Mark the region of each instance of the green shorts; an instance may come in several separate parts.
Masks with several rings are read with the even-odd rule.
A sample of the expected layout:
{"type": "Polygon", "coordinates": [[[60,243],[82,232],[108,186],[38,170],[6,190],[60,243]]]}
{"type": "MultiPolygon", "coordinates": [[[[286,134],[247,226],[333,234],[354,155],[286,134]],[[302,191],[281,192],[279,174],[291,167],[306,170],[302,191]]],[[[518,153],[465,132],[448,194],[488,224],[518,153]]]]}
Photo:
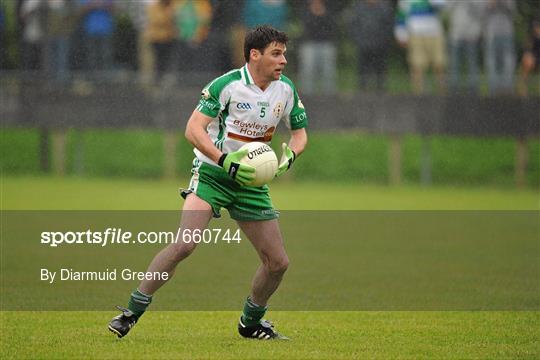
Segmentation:
{"type": "Polygon", "coordinates": [[[221,208],[226,208],[232,219],[242,221],[252,221],[269,220],[278,218],[279,212],[274,209],[268,192],[269,190],[267,185],[260,187],[241,186],[234,181],[222,168],[205,163],[195,159],[193,163],[192,176],[188,189],[182,191],[182,197],[186,198],[189,193],[193,193],[211,205],[214,213],[214,217],[221,217],[220,212],[221,208]]]}

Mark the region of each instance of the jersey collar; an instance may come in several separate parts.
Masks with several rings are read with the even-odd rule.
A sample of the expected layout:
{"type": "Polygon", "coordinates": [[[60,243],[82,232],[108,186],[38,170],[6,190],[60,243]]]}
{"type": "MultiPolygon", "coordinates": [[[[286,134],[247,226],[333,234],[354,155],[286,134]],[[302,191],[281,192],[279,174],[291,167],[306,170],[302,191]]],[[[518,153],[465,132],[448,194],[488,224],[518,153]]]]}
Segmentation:
{"type": "MultiPolygon", "coordinates": [[[[250,73],[248,68],[247,63],[241,68],[241,74],[242,80],[245,85],[255,85],[254,81],[251,74],[250,73]]],[[[280,81],[282,76],[283,75],[280,75],[280,81]]],[[[274,82],[273,80],[272,83],[274,82]]]]}
{"type": "Polygon", "coordinates": [[[246,85],[253,85],[254,83],[253,79],[249,71],[247,62],[241,70],[241,74],[243,83],[246,85]]]}

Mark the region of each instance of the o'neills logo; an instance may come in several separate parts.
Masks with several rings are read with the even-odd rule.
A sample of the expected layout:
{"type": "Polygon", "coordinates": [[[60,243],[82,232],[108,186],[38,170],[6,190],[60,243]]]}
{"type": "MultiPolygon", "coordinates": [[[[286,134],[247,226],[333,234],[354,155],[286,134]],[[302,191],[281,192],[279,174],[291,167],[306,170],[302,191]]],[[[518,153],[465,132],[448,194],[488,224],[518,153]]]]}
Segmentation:
{"type": "Polygon", "coordinates": [[[264,153],[272,151],[272,150],[268,145],[264,145],[249,152],[247,155],[249,159],[253,159],[255,157],[264,153]]]}

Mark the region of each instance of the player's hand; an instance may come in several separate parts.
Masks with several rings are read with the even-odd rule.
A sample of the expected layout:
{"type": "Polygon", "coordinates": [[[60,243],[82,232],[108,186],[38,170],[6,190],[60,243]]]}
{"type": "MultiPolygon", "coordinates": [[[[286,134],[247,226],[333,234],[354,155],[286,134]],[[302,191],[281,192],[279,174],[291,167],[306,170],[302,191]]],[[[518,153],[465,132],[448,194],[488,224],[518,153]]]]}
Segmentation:
{"type": "Polygon", "coordinates": [[[222,166],[225,171],[239,184],[243,186],[247,185],[255,179],[255,169],[251,166],[239,163],[240,161],[248,152],[248,148],[243,150],[229,153],[225,153],[219,158],[218,165],[222,166]]]}
{"type": "Polygon", "coordinates": [[[275,176],[277,177],[283,175],[292,165],[296,158],[296,155],[293,150],[291,150],[289,146],[285,143],[283,143],[282,146],[282,154],[279,166],[277,172],[275,176]]]}

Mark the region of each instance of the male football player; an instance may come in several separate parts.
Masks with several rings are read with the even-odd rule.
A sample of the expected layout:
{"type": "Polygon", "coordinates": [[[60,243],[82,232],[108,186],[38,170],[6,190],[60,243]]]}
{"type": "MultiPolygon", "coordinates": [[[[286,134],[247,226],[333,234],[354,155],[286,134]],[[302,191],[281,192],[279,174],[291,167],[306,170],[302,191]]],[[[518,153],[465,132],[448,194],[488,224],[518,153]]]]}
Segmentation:
{"type": "MultiPolygon", "coordinates": [[[[209,83],[202,91],[200,102],[188,121],[185,133],[187,139],[193,144],[196,157],[193,164],[191,181],[188,189],[182,192],[185,201],[180,225],[182,229],[205,229],[212,217],[219,217],[220,209],[225,207],[256,249],[261,261],[253,279],[251,291],[245,302],[238,326],[239,335],[247,338],[266,339],[287,339],[274,330],[271,323],[263,319],[269,299],[279,285],[289,263],[277,220],[278,214],[274,209],[266,186],[258,187],[248,186],[249,182],[254,179],[254,168],[240,163],[247,151],[238,151],[247,142],[257,141],[269,143],[279,122],[283,121],[290,130],[290,142],[282,145],[282,155],[276,176],[280,176],[288,170],[307,145],[307,116],[294,85],[283,73],[286,63],[286,54],[287,35],[269,26],[260,26],[247,33],[244,43],[245,66],[227,73],[209,83]]],[[[131,295],[127,309],[118,308],[123,312],[111,320],[108,328],[120,337],[125,336],[135,324],[152,301],[152,295],[167,281],[163,280],[144,280],[131,295]]],[[[168,246],[158,253],[149,266],[148,272],[167,272],[172,276],[178,263],[187,257],[194,251],[197,244],[180,240],[168,246]]]]}

